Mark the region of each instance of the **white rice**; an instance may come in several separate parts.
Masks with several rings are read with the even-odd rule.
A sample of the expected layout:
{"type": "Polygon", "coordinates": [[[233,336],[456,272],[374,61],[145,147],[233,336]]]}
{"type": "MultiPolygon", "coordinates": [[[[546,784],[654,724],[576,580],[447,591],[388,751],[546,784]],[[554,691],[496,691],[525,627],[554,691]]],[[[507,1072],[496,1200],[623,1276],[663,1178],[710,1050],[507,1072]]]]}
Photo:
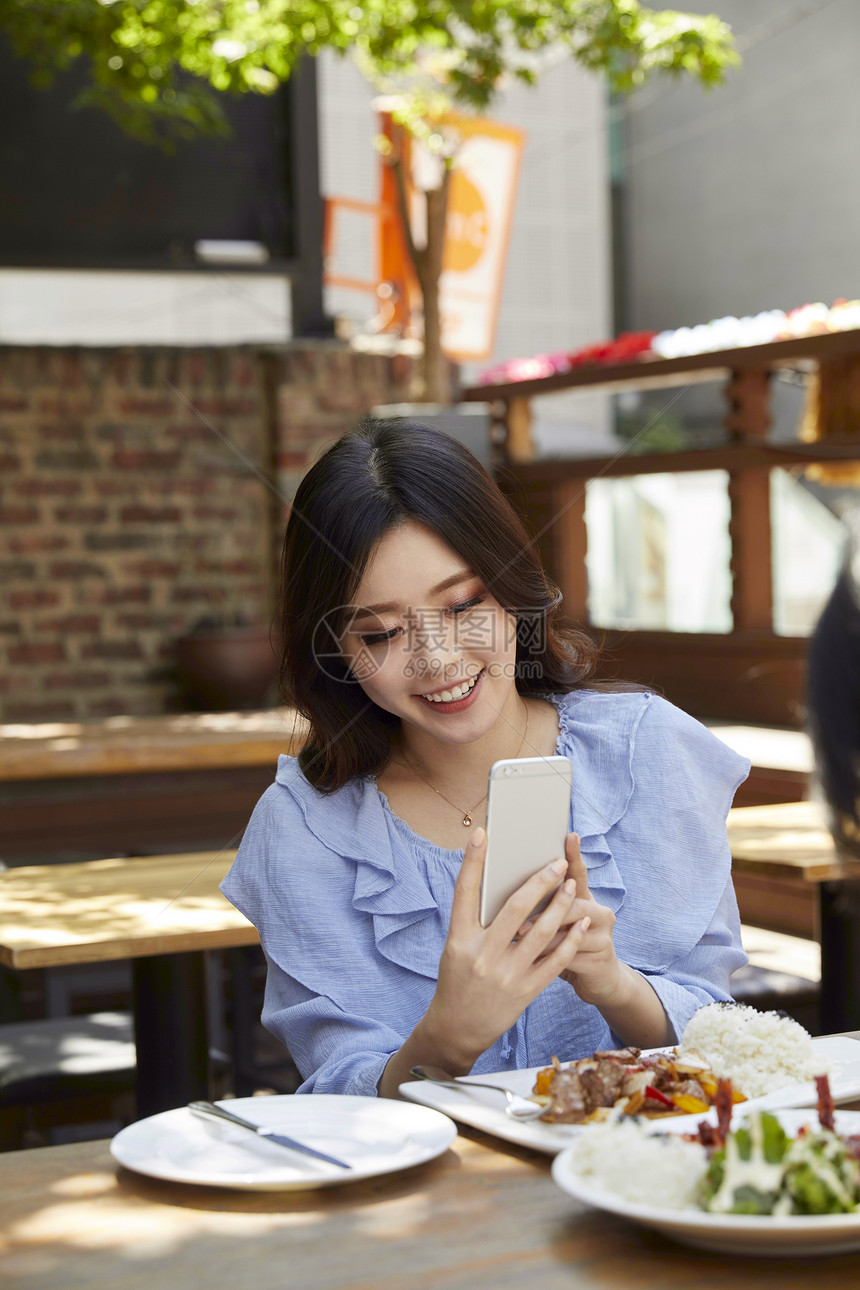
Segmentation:
{"type": "Polygon", "coordinates": [[[727,1003],[717,1003],[703,1007],[695,1013],[685,1029],[679,1049],[680,1056],[692,1062],[697,1057],[709,1064],[717,1076],[731,1079],[733,1086],[747,1098],[758,1097],[792,1083],[805,1081],[824,1073],[823,1063],[814,1057],[811,1036],[794,1020],[774,1012],[761,1012],[746,1005],[727,1003]]]}
{"type": "Polygon", "coordinates": [[[654,1128],[629,1119],[589,1126],[573,1144],[568,1157],[571,1170],[591,1185],[628,1202],[675,1209],[698,1208],[697,1198],[700,1184],[708,1165],[706,1150],[698,1143],[685,1141],[676,1135],[653,1136],[654,1128]]]}

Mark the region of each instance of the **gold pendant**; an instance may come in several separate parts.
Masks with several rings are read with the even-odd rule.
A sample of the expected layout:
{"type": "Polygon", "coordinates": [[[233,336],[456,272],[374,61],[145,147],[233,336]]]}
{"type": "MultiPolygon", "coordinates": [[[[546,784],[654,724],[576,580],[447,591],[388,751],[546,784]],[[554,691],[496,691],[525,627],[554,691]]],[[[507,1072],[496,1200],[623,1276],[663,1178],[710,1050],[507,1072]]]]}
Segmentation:
{"type": "Polygon", "coordinates": [[[469,827],[472,823],[472,818],[467,814],[465,814],[462,822],[465,827],[469,827]]]}

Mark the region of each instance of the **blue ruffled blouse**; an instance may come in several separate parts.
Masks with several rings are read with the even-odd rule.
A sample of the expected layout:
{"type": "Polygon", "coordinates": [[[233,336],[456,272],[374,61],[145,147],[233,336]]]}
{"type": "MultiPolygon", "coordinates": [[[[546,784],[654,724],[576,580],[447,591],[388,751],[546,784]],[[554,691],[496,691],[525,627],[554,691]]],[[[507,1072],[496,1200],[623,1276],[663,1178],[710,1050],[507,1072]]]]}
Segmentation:
{"type": "MultiPolygon", "coordinates": [[[[259,801],[221,891],[258,929],[268,965],[262,1023],[285,1043],[304,1080],[299,1092],[374,1094],[385,1066],[427,1010],[433,995],[463,851],[445,850],[413,832],[392,810],[373,778],[355,779],[333,794],[322,795],[305,779],[294,757],[281,756],[275,782],[259,801]]],[[[556,748],[573,766],[570,830],[579,833],[592,896],[615,912],[614,941],[619,958],[646,977],[662,1001],[677,1038],[699,1006],[729,998],[729,976],[745,962],[724,819],[750,765],[695,720],[654,694],[580,691],[552,697],[561,725],[556,748]]],[[[553,1054],[567,1061],[619,1043],[595,1006],[583,1003],[570,985],[558,978],[523,1012],[516,1025],[481,1055],[473,1069],[476,1074],[547,1064],[553,1054]]]]}

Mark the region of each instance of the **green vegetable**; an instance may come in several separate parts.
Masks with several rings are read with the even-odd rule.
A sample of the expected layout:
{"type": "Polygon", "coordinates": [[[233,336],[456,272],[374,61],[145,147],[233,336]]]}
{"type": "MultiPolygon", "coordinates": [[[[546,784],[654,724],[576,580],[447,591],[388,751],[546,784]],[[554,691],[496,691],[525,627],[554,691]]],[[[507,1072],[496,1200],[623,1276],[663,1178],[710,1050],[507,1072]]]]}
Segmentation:
{"type": "MultiPolygon", "coordinates": [[[[764,1159],[769,1163],[781,1163],[785,1154],[789,1140],[778,1119],[768,1112],[760,1112],[756,1118],[761,1127],[764,1159]]],[[[734,1135],[741,1159],[748,1161],[752,1155],[752,1137],[750,1128],[742,1125],[734,1135]]]]}
{"type": "Polygon", "coordinates": [[[765,1112],[753,1113],[727,1140],[726,1147],[713,1154],[702,1186],[701,1203],[703,1208],[712,1212],[739,1214],[822,1214],[852,1212],[860,1208],[860,1164],[850,1156],[838,1135],[825,1130],[789,1139],[776,1117],[765,1112]]]}
{"type": "Polygon", "coordinates": [[[808,1214],[842,1213],[855,1211],[858,1204],[858,1164],[847,1153],[840,1139],[834,1134],[823,1132],[794,1143],[787,1162],[785,1188],[793,1203],[793,1212],[808,1214]]]}
{"type": "Polygon", "coordinates": [[[772,1213],[777,1196],[772,1192],[763,1192],[747,1185],[741,1185],[734,1190],[734,1199],[730,1213],[739,1214],[767,1215],[772,1213]]]}

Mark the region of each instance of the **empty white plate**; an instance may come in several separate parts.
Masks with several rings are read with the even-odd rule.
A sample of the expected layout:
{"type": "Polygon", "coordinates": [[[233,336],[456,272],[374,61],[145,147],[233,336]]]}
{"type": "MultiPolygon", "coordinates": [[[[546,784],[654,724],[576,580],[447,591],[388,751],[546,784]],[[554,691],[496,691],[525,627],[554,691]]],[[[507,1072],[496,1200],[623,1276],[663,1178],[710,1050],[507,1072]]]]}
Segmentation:
{"type": "Polygon", "coordinates": [[[458,1132],[454,1123],[436,1110],[397,1101],[369,1097],[309,1094],[233,1099],[221,1105],[255,1123],[281,1131],[353,1166],[348,1171],[254,1136],[251,1132],[225,1123],[207,1122],[183,1107],[157,1114],[125,1127],[111,1141],[111,1153],[120,1164],[139,1173],[170,1181],[255,1190],[307,1189],[333,1186],[410,1168],[444,1153],[458,1132]]]}

